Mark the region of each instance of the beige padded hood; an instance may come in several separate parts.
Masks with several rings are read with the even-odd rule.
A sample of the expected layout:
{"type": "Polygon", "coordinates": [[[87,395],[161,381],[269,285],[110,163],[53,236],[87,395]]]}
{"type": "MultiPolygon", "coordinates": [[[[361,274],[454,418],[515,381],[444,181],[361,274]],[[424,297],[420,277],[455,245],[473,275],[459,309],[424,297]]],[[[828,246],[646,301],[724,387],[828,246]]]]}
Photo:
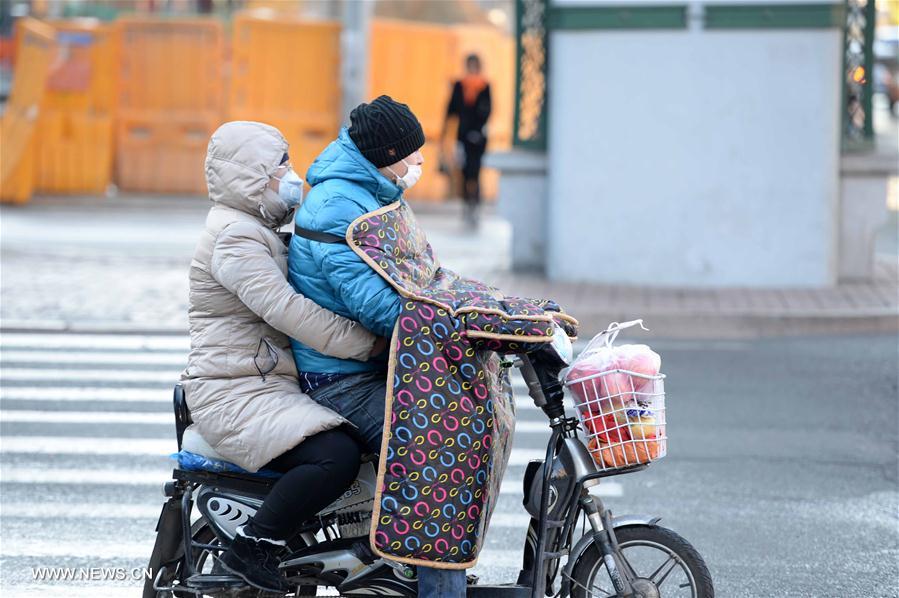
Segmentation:
{"type": "Polygon", "coordinates": [[[270,226],[275,227],[284,224],[290,209],[273,190],[267,185],[288,149],[287,141],[277,129],[263,123],[248,121],[231,121],[220,126],[212,136],[208,145],[205,169],[209,197],[213,202],[245,212],[261,219],[270,226]]]}

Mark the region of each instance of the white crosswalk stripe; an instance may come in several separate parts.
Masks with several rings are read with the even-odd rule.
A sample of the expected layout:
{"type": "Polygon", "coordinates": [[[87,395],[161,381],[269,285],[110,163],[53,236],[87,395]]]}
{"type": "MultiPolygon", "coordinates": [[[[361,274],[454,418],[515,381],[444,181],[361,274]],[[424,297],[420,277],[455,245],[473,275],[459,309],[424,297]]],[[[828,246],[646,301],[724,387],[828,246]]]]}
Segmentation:
{"type": "MultiPolygon", "coordinates": [[[[0,509],[6,527],[21,540],[3,542],[0,552],[1,559],[23,558],[50,566],[64,558],[89,562],[105,560],[142,567],[152,549],[154,525],[164,499],[161,491],[175,464],[167,455],[177,450],[171,409],[172,389],[185,365],[189,344],[186,337],[165,335],[4,333],[0,337],[0,455],[2,459],[0,509]],[[84,542],[55,537],[60,525],[85,532],[84,542]],[[127,532],[118,538],[114,533],[90,532],[96,525],[114,525],[127,532]]],[[[529,517],[520,505],[523,469],[531,460],[543,458],[550,431],[545,417],[530,399],[520,378],[512,377],[518,415],[514,448],[491,527],[492,532],[481,558],[482,566],[514,576],[522,561],[519,548],[529,517]]],[[[84,589],[77,585],[60,592],[58,586],[35,584],[14,588],[6,595],[65,596],[134,594],[135,584],[125,588],[100,584],[84,589]]],[[[625,493],[622,483],[605,480],[590,491],[602,497],[619,497],[625,493]]]]}
{"type": "Polygon", "coordinates": [[[2,516],[7,517],[34,518],[51,518],[66,517],[127,519],[150,518],[155,520],[159,515],[160,509],[158,504],[147,504],[131,505],[112,503],[77,503],[73,504],[65,503],[17,502],[13,503],[3,502],[2,507],[2,516]]]}
{"type": "Polygon", "coordinates": [[[145,412],[103,412],[81,411],[44,411],[22,410],[2,410],[0,414],[0,422],[64,423],[124,423],[147,424],[174,424],[174,413],[145,412]]]}
{"type": "Polygon", "coordinates": [[[0,482],[7,483],[32,484],[81,484],[92,485],[103,484],[133,486],[150,485],[158,486],[171,479],[171,469],[161,470],[141,470],[111,471],[100,469],[69,468],[65,469],[45,468],[17,468],[5,467],[0,473],[0,482]]]}
{"type": "Polygon", "coordinates": [[[0,388],[0,400],[63,401],[100,401],[139,402],[157,402],[161,404],[171,405],[172,399],[172,389],[147,388],[77,386],[19,387],[4,386],[0,388]]]}
{"type": "Polygon", "coordinates": [[[170,366],[174,368],[184,367],[186,363],[186,357],[185,353],[155,352],[138,353],[128,352],[81,352],[75,353],[56,351],[45,351],[0,351],[0,364],[7,367],[11,364],[43,364],[60,366],[65,365],[91,364],[122,365],[137,365],[170,366]]]}
{"type": "Polygon", "coordinates": [[[175,438],[159,439],[133,438],[122,437],[116,438],[105,438],[50,436],[4,436],[0,441],[0,450],[5,453],[27,453],[61,455],[164,455],[177,450],[175,438]]]}
{"type": "Polygon", "coordinates": [[[0,371],[0,376],[7,383],[51,381],[55,383],[113,382],[128,383],[145,383],[172,384],[178,377],[171,372],[163,371],[125,370],[112,367],[108,369],[71,369],[57,368],[51,369],[2,367],[0,371]]]}
{"type": "Polygon", "coordinates": [[[4,349],[51,349],[89,351],[104,350],[158,351],[177,351],[186,355],[190,347],[189,338],[185,336],[163,335],[76,334],[3,333],[0,337],[0,343],[4,349]]]}
{"type": "Polygon", "coordinates": [[[152,547],[143,542],[127,542],[113,537],[106,539],[96,539],[74,542],[46,542],[36,538],[19,538],[14,542],[5,542],[2,550],[4,558],[21,556],[40,557],[51,557],[88,556],[104,559],[148,559],[149,553],[152,547]]]}

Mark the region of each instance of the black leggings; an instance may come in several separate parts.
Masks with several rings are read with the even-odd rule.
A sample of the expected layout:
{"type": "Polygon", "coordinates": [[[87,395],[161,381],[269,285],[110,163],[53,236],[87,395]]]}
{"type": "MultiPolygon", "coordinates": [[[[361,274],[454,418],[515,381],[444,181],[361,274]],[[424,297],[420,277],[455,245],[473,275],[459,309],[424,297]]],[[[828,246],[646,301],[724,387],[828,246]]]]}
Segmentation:
{"type": "Polygon", "coordinates": [[[361,454],[358,446],[352,437],[341,429],[332,429],[312,436],[268,463],[263,467],[285,473],[276,482],[246,529],[249,535],[287,541],[297,532],[301,524],[339,497],[353,482],[359,471],[361,454]]]}

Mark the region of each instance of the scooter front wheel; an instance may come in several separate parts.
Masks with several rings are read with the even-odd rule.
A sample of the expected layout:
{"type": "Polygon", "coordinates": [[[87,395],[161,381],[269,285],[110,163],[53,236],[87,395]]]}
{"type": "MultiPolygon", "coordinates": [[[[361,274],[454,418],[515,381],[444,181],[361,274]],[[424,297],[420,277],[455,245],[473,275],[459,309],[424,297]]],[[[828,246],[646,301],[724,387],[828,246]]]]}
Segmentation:
{"type": "MultiPolygon", "coordinates": [[[[714,598],[714,589],[710,573],[701,555],[683,538],[671,530],[662,527],[641,525],[616,528],[615,532],[621,553],[637,577],[632,583],[636,598],[714,598]]],[[[594,544],[582,554],[572,571],[572,598],[605,598],[618,596],[607,573],[599,547],[594,544]]]]}

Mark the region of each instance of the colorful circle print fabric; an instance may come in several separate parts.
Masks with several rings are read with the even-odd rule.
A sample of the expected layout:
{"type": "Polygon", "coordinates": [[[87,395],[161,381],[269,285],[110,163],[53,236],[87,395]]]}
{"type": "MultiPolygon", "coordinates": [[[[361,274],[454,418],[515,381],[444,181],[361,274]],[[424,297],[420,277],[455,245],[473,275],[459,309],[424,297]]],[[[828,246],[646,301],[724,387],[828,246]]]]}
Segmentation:
{"type": "Polygon", "coordinates": [[[388,410],[371,533],[372,548],[385,557],[406,562],[448,568],[473,567],[485,535],[511,449],[515,412],[508,375],[500,354],[520,353],[551,339],[555,321],[574,337],[576,322],[551,301],[506,297],[498,290],[441,268],[406,202],[400,201],[354,221],[350,233],[351,247],[406,298],[392,341],[387,402],[388,410]]]}

